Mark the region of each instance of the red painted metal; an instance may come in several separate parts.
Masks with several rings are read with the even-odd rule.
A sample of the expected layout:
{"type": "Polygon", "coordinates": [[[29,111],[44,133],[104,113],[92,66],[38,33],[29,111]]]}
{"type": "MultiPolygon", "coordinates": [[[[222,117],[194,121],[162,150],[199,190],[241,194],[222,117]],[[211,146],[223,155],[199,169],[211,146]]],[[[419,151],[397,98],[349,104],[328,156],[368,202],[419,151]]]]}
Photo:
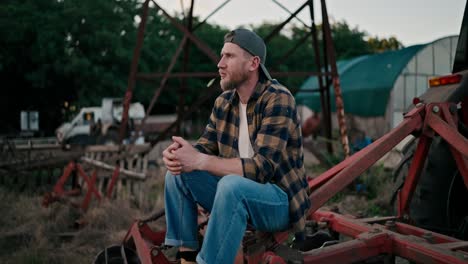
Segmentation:
{"type": "Polygon", "coordinates": [[[275,253],[268,251],[263,254],[262,259],[263,262],[261,263],[276,264],[286,264],[286,262],[280,257],[275,254],[275,253]]]}
{"type": "Polygon", "coordinates": [[[66,197],[80,195],[82,192],[82,188],[80,187],[69,190],[65,190],[64,186],[72,173],[76,171],[80,177],[82,177],[87,187],[87,191],[83,200],[80,204],[72,203],[73,205],[81,208],[85,211],[88,207],[92,197],[95,196],[98,201],[101,201],[101,196],[97,189],[96,190],[95,184],[97,177],[96,171],[94,169],[91,179],[88,176],[84,171],[81,165],[71,160],[64,170],[64,172],[55,185],[52,192],[45,194],[43,198],[42,205],[47,208],[52,202],[58,201],[66,197]]]}
{"type": "MultiPolygon", "coordinates": [[[[414,131],[419,131],[422,127],[422,116],[424,111],[424,107],[418,107],[406,114],[403,122],[384,136],[365,148],[346,159],[309,182],[309,188],[313,192],[326,183],[345,168],[350,166],[359,160],[365,160],[365,157],[369,156],[371,152],[378,152],[382,154],[382,147],[387,146],[385,149],[388,149],[388,141],[391,139],[392,141],[397,143],[414,131]]],[[[395,143],[393,143],[391,147],[393,147],[395,143]]],[[[317,203],[315,199],[313,203],[317,203]]]]}
{"type": "Polygon", "coordinates": [[[71,174],[75,167],[75,162],[72,161],[68,163],[68,164],[64,170],[64,172],[60,178],[57,182],[53,189],[53,192],[57,194],[61,194],[64,192],[64,188],[63,188],[68,178],[71,174]]]}
{"type": "Polygon", "coordinates": [[[364,233],[357,238],[359,239],[352,240],[335,245],[311,251],[304,254],[304,263],[338,263],[342,264],[347,263],[355,263],[361,261],[363,261],[381,254],[388,254],[391,250],[391,241],[386,233],[364,233]]]}
{"type": "Polygon", "coordinates": [[[441,234],[430,232],[429,231],[415,226],[400,222],[396,222],[395,225],[395,231],[401,234],[409,236],[423,237],[426,234],[431,233],[432,238],[432,242],[438,244],[452,243],[456,243],[460,242],[460,240],[441,234]]]}
{"type": "Polygon", "coordinates": [[[85,172],[80,164],[76,164],[76,168],[80,176],[83,177],[83,178],[86,183],[88,188],[88,192],[95,195],[98,199],[101,199],[101,196],[98,191],[95,187],[94,183],[95,183],[97,177],[96,170],[93,171],[93,175],[94,181],[89,179],[89,178],[85,172]]]}
{"type": "Polygon", "coordinates": [[[154,232],[149,228],[147,224],[139,221],[135,221],[132,225],[130,229],[127,233],[124,239],[123,244],[130,247],[135,248],[142,264],[150,264],[152,263],[165,264],[178,263],[169,261],[162,252],[160,247],[155,245],[161,245],[164,240],[165,232],[154,232]]]}
{"type": "Polygon", "coordinates": [[[97,172],[98,171],[94,170],[90,182],[89,180],[88,188],[90,188],[86,194],[82,204],[81,207],[83,210],[87,210],[93,194],[95,194],[98,200],[101,200],[101,197],[99,193],[94,187],[97,177],[97,172]]]}
{"type": "Polygon", "coordinates": [[[432,139],[425,135],[422,135],[419,140],[414,156],[409,169],[408,174],[402,189],[399,191],[397,199],[398,211],[398,217],[402,217],[405,215],[409,215],[409,205],[413,194],[415,190],[427,156],[432,139]]]}
{"type": "Polygon", "coordinates": [[[319,176],[320,179],[316,180],[311,187],[313,193],[309,196],[312,205],[310,210],[313,212],[322,206],[332,197],[345,187],[382,157],[402,140],[411,133],[421,128],[421,113],[425,108],[417,108],[407,114],[403,122],[397,127],[392,130],[388,133],[357,153],[337,165],[338,168],[331,168],[335,174],[327,172],[319,176]],[[317,188],[317,184],[322,184],[317,188]]]}
{"type": "Polygon", "coordinates": [[[364,260],[382,254],[393,254],[420,263],[468,263],[468,260],[462,256],[468,256],[468,251],[459,251],[467,247],[466,241],[459,240],[439,234],[431,232],[429,237],[427,230],[400,223],[396,223],[396,227],[391,230],[383,225],[377,224],[371,225],[358,219],[351,218],[335,213],[327,211],[317,211],[311,217],[318,222],[326,223],[327,227],[346,236],[349,236],[357,239],[328,247],[313,250],[304,254],[304,263],[351,263],[364,260]]]}
{"type": "MultiPolygon", "coordinates": [[[[468,156],[468,140],[455,129],[452,127],[439,116],[435,114],[428,114],[426,121],[429,126],[438,134],[448,142],[452,147],[465,156],[468,156]]],[[[439,109],[443,107],[448,107],[447,105],[441,104],[429,104],[434,107],[438,107],[439,109]]]]}
{"type": "Polygon", "coordinates": [[[114,172],[113,172],[110,184],[109,184],[107,192],[106,197],[110,199],[111,197],[112,199],[112,194],[114,186],[117,181],[118,177],[120,173],[120,166],[118,163],[115,167],[114,172]]]}

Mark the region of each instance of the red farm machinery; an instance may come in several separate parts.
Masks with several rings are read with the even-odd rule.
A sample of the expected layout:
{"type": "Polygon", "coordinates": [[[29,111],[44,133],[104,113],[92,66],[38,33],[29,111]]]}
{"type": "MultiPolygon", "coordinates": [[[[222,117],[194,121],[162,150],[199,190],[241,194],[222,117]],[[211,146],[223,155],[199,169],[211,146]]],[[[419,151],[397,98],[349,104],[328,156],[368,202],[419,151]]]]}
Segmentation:
{"type": "MultiPolygon", "coordinates": [[[[468,263],[468,208],[465,204],[468,200],[468,143],[465,126],[468,119],[467,103],[468,97],[468,72],[462,72],[439,78],[440,86],[431,88],[428,92],[415,100],[415,106],[408,112],[400,125],[370,145],[309,182],[312,206],[310,210],[306,241],[296,249],[283,245],[288,237],[287,233],[266,234],[250,231],[245,234],[241,255],[238,263],[395,263],[395,255],[418,263],[468,263]],[[407,155],[397,173],[397,182],[402,181],[398,186],[395,197],[397,211],[395,216],[360,219],[320,209],[327,201],[349,184],[388,152],[408,135],[417,136],[407,148],[407,155]],[[353,238],[344,241],[340,237],[353,238]]],[[[164,231],[153,232],[146,223],[163,216],[165,212],[159,212],[149,219],[134,222],[121,245],[105,249],[96,259],[96,263],[118,263],[109,260],[126,261],[121,263],[175,263],[168,260],[164,254],[164,231]]]]}

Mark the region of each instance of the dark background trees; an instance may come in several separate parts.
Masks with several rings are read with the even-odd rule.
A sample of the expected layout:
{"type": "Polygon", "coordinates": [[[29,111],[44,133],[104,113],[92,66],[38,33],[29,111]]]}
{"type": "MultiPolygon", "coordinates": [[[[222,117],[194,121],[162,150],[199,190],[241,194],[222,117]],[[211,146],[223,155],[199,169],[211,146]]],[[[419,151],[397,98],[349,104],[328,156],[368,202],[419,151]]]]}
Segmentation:
{"type": "MultiPolygon", "coordinates": [[[[67,117],[67,111],[76,110],[83,106],[99,105],[103,97],[123,97],[126,88],[131,59],[136,41],[136,32],[139,20],[141,2],[136,0],[105,1],[101,0],[26,0],[22,1],[4,0],[0,5],[0,78],[4,93],[0,98],[0,112],[2,119],[0,134],[19,132],[20,110],[37,110],[40,114],[40,128],[44,135],[51,135],[56,127],[67,117]],[[63,107],[67,101],[68,107],[63,107]]],[[[139,72],[164,72],[182,37],[181,33],[170,24],[168,20],[153,8],[149,17],[139,68],[139,72]]],[[[295,44],[310,29],[293,25],[268,43],[267,67],[280,71],[306,71],[315,70],[311,38],[280,64],[282,54],[295,44]]],[[[375,37],[367,38],[366,32],[351,28],[345,21],[331,25],[338,60],[366,54],[403,47],[396,38],[382,39],[375,37]]],[[[182,79],[170,79],[155,108],[153,113],[170,113],[175,111],[180,96],[184,96],[186,104],[191,104],[203,93],[208,79],[187,79],[187,91],[182,95],[178,92],[182,79]]],[[[196,30],[195,34],[218,54],[222,46],[222,37],[229,30],[222,26],[207,23],[196,30]]],[[[188,71],[211,72],[216,71],[216,65],[191,44],[188,71]]],[[[155,90],[159,85],[159,79],[155,82],[138,82],[135,91],[134,101],[140,101],[147,106],[155,90]]],[[[293,77],[280,79],[295,93],[304,79],[293,77]]],[[[251,26],[262,36],[266,36],[276,25],[269,23],[251,26]]],[[[182,55],[173,72],[182,71],[182,55]]],[[[211,102],[202,105],[208,112],[211,107],[211,102]]],[[[176,16],[183,23],[182,16],[176,16]]]]}

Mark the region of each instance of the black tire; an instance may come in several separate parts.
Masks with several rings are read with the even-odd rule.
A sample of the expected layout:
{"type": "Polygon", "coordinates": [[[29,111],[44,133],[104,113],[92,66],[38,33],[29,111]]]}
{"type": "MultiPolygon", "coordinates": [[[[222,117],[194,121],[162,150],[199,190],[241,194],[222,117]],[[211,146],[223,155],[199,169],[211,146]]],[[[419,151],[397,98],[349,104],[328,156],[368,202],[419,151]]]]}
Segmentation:
{"type": "MultiPolygon", "coordinates": [[[[417,226],[440,233],[466,240],[468,237],[467,225],[468,221],[468,208],[465,203],[468,199],[468,191],[464,184],[451,153],[448,143],[439,137],[435,137],[432,143],[422,172],[416,189],[410,204],[410,218],[417,226]]],[[[394,173],[395,189],[392,201],[395,205],[396,198],[396,194],[402,187],[407,175],[418,141],[413,139],[404,150],[404,157],[394,173]]]]}
{"type": "Polygon", "coordinates": [[[133,249],[119,245],[114,245],[105,249],[98,254],[95,259],[93,263],[96,264],[122,264],[126,263],[131,264],[139,264],[141,263],[136,252],[133,249]]]}

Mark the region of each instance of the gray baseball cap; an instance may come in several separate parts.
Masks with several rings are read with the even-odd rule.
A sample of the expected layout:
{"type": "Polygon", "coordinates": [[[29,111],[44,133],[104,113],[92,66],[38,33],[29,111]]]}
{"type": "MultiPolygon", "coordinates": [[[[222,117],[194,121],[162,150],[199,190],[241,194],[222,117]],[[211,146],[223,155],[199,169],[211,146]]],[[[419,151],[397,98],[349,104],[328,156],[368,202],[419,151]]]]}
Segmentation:
{"type": "Polygon", "coordinates": [[[245,50],[249,53],[254,56],[258,56],[260,59],[260,65],[261,71],[266,79],[270,80],[272,79],[264,64],[266,60],[266,46],[262,38],[252,31],[243,28],[239,28],[232,31],[226,34],[224,38],[224,43],[229,42],[236,44],[245,50]]]}

